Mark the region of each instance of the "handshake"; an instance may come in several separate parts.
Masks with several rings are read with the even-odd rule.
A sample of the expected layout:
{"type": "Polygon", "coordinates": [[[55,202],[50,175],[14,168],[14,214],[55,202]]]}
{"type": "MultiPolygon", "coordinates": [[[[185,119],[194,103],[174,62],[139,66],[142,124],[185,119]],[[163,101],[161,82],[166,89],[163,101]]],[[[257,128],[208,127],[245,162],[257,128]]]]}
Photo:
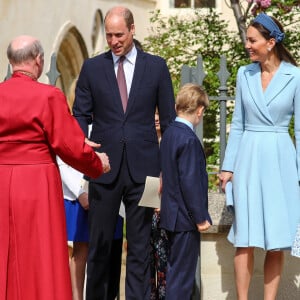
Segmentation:
{"type": "MultiPolygon", "coordinates": [[[[103,172],[106,173],[108,173],[111,169],[109,161],[109,159],[106,153],[102,153],[96,152],[97,156],[98,156],[102,163],[103,172]]],[[[101,147],[101,144],[99,144],[89,140],[90,139],[85,138],[85,143],[87,144],[93,148],[97,148],[101,147]]]]}
{"type": "Polygon", "coordinates": [[[109,161],[109,159],[106,153],[102,153],[96,152],[97,155],[100,159],[102,163],[103,172],[106,173],[108,173],[111,169],[109,161]]]}

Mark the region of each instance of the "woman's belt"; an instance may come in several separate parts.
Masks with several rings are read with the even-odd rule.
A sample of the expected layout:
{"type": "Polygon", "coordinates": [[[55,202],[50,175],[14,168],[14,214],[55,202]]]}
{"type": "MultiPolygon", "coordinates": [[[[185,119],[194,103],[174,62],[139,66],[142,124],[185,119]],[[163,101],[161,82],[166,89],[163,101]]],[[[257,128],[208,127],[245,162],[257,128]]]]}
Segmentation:
{"type": "Polygon", "coordinates": [[[245,127],[245,131],[249,131],[264,132],[271,132],[284,133],[288,133],[288,127],[284,126],[260,125],[254,125],[246,124],[245,127]]]}

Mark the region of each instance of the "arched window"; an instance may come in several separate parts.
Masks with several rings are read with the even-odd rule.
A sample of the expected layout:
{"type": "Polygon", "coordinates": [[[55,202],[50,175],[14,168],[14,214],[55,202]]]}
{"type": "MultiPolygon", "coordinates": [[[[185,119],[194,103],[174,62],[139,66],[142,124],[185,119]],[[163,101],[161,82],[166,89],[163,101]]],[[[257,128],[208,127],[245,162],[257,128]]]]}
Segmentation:
{"type": "Polygon", "coordinates": [[[65,28],[64,32],[61,35],[61,41],[59,44],[57,52],[57,68],[60,75],[56,83],[56,85],[62,89],[68,99],[70,106],[72,106],[72,102],[74,99],[74,90],[76,83],[77,78],[79,74],[83,62],[88,56],[88,52],[84,41],[81,35],[75,26],[68,24],[65,28]]]}
{"type": "Polygon", "coordinates": [[[174,8],[216,8],[216,1],[214,0],[174,0],[174,8]]]}
{"type": "Polygon", "coordinates": [[[98,9],[95,13],[94,17],[92,33],[91,40],[92,38],[92,43],[93,53],[94,55],[104,50],[104,27],[103,23],[104,23],[102,12],[98,9]]]}

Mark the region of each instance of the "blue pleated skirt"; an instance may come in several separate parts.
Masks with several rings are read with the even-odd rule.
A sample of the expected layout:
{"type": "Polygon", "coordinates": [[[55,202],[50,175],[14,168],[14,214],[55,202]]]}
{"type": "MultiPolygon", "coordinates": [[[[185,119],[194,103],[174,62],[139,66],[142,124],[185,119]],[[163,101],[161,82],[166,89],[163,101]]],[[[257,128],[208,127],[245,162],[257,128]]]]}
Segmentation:
{"type": "Polygon", "coordinates": [[[72,201],[64,199],[66,216],[67,231],[67,235],[68,241],[79,242],[88,242],[89,238],[88,231],[88,211],[83,209],[81,205],[78,200],[72,201]]]}

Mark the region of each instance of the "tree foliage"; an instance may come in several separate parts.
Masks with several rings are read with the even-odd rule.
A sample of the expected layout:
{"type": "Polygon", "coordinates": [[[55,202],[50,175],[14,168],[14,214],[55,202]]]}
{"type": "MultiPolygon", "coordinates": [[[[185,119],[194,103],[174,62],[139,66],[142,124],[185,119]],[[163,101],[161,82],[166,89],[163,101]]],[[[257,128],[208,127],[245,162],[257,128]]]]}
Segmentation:
{"type": "Polygon", "coordinates": [[[299,18],[300,0],[284,0],[286,1],[278,0],[230,0],[230,4],[234,14],[239,31],[241,40],[244,44],[246,37],[246,29],[248,24],[251,19],[261,12],[265,12],[277,18],[282,24],[284,28],[293,27],[299,25],[299,18]]]}
{"type": "MultiPolygon", "coordinates": [[[[195,66],[199,54],[203,56],[205,70],[207,74],[204,85],[210,95],[216,95],[219,83],[215,74],[219,69],[219,63],[220,55],[226,55],[228,62],[230,59],[229,71],[237,69],[241,62],[244,64],[247,58],[243,51],[243,47],[236,33],[229,30],[228,22],[222,20],[216,12],[212,10],[208,13],[202,13],[198,10],[192,10],[184,15],[163,16],[159,10],[153,11],[150,20],[152,26],[149,36],[145,38],[143,46],[148,52],[161,56],[166,59],[172,77],[174,88],[176,93],[180,84],[180,74],[182,65],[195,66]]],[[[234,83],[235,77],[233,73],[229,80],[230,83],[234,83]]],[[[233,93],[232,88],[229,92],[233,93]]]]}

